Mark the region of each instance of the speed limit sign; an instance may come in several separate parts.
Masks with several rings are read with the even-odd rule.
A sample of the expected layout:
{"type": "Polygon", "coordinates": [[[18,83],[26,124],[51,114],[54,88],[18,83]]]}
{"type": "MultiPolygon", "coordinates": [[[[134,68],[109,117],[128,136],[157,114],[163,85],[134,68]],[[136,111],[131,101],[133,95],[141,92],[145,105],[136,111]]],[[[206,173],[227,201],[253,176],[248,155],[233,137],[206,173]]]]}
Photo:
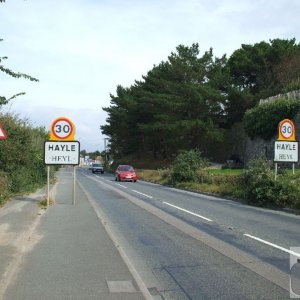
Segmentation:
{"type": "Polygon", "coordinates": [[[72,141],[74,140],[75,128],[74,123],[73,125],[72,121],[65,117],[60,117],[56,119],[52,123],[51,127],[50,136],[50,140],[54,140],[58,141],[61,140],[68,141],[72,141]]]}
{"type": "Polygon", "coordinates": [[[295,128],[294,124],[291,120],[287,119],[283,119],[279,124],[279,131],[278,136],[279,134],[278,140],[284,140],[291,141],[295,141],[295,128]]]}

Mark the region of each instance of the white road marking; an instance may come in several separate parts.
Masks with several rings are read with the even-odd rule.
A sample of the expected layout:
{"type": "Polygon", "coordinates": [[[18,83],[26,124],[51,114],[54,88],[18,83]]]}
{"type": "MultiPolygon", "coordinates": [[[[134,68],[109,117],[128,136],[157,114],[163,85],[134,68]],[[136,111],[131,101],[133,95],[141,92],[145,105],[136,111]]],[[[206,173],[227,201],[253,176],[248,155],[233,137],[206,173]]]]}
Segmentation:
{"type": "Polygon", "coordinates": [[[127,187],[117,183],[114,183],[117,185],[123,188],[127,189],[127,187]]]}
{"type": "Polygon", "coordinates": [[[182,211],[186,212],[190,214],[198,217],[208,221],[212,222],[212,220],[203,216],[200,215],[187,210],[177,206],[171,204],[166,202],[162,202],[165,204],[175,208],[182,211]]]}
{"type": "Polygon", "coordinates": [[[131,190],[134,192],[144,196],[152,199],[153,197],[142,193],[138,191],[134,190],[131,190]]]}
{"type": "Polygon", "coordinates": [[[300,253],[295,252],[282,247],[267,241],[251,235],[249,234],[245,234],[243,235],[253,239],[263,243],[267,245],[271,246],[278,249],[290,254],[294,255],[295,256],[300,257],[300,253]]]}

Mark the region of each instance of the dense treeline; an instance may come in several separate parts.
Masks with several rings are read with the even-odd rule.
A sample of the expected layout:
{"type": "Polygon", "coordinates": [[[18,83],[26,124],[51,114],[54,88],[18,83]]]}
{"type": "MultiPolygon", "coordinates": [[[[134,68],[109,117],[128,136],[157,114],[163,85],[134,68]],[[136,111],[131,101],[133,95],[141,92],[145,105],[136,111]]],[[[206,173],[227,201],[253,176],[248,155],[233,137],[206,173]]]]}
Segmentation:
{"type": "Polygon", "coordinates": [[[150,153],[155,158],[167,158],[174,157],[180,150],[189,149],[198,149],[209,157],[212,147],[221,147],[228,131],[233,124],[242,120],[246,110],[255,106],[260,99],[300,87],[300,45],[296,43],[295,39],[287,40],[275,39],[268,42],[262,42],[251,45],[243,45],[228,58],[225,55],[219,58],[214,56],[212,48],[201,56],[198,43],[191,46],[180,45],[170,55],[167,60],[155,66],[139,81],[127,88],[118,85],[115,95],[111,95],[110,106],[102,109],[108,113],[107,123],[101,127],[102,133],[110,137],[110,149],[115,158],[133,154],[139,156],[150,153]]]}

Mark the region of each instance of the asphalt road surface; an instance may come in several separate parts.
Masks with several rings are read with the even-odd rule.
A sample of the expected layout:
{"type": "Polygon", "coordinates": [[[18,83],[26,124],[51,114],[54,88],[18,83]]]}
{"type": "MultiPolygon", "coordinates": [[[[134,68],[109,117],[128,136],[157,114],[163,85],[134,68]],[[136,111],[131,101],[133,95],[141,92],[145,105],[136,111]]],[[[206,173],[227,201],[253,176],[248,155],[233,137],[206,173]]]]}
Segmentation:
{"type": "Polygon", "coordinates": [[[115,236],[155,299],[290,299],[291,294],[294,298],[299,290],[299,268],[294,269],[290,277],[290,262],[300,260],[300,216],[290,213],[247,206],[230,200],[188,192],[139,181],[135,183],[129,182],[116,182],[111,174],[93,174],[87,169],[77,168],[77,181],[80,188],[99,206],[115,236]]]}

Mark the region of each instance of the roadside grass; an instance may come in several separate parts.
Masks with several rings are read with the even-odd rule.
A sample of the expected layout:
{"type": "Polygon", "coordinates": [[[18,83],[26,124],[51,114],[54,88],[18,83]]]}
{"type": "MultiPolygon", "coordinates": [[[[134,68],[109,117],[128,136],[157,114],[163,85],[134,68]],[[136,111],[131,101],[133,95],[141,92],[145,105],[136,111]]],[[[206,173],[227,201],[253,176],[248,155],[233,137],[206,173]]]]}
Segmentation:
{"type": "MultiPolygon", "coordinates": [[[[39,203],[39,205],[42,209],[46,209],[47,207],[47,199],[42,199],[44,200],[39,201],[38,205],[39,203]]],[[[54,201],[51,197],[49,200],[49,204],[50,206],[54,204],[54,201]]]]}
{"type": "MultiPolygon", "coordinates": [[[[4,206],[11,199],[17,196],[28,194],[34,192],[39,189],[45,187],[46,182],[46,178],[41,179],[39,182],[33,182],[29,180],[27,180],[27,178],[22,179],[22,176],[26,178],[26,174],[20,174],[20,188],[16,191],[12,190],[12,185],[13,187],[15,186],[11,183],[12,181],[12,175],[4,172],[0,171],[0,207],[4,206]],[[23,183],[26,182],[26,184],[23,183]]],[[[54,167],[50,167],[50,184],[54,184],[57,180],[54,175],[58,168],[54,167]]]]}
{"type": "Polygon", "coordinates": [[[222,165],[217,163],[211,163],[208,167],[202,166],[195,171],[191,180],[181,175],[190,175],[192,166],[191,161],[187,159],[186,164],[180,164],[176,170],[180,172],[174,173],[174,169],[176,165],[176,160],[167,165],[148,163],[145,167],[142,164],[134,163],[140,180],[143,180],[197,192],[211,194],[230,198],[236,201],[256,206],[268,207],[287,208],[300,210],[300,168],[295,168],[295,175],[293,175],[292,165],[278,164],[278,177],[275,181],[275,172],[273,163],[271,161],[259,160],[254,160],[244,169],[240,169],[222,168],[222,165]]]}
{"type": "Polygon", "coordinates": [[[169,173],[169,169],[159,169],[155,170],[143,169],[137,169],[138,178],[141,180],[143,180],[155,183],[163,184],[167,184],[169,179],[168,178],[169,173]]]}
{"type": "Polygon", "coordinates": [[[202,193],[212,194],[212,195],[229,197],[240,200],[242,197],[242,191],[236,185],[222,184],[216,184],[200,183],[182,182],[184,183],[180,183],[176,184],[176,187],[202,193]]]}
{"type": "MultiPolygon", "coordinates": [[[[285,169],[288,175],[294,175],[293,172],[292,168],[290,168],[286,169],[288,168],[285,169]]],[[[300,168],[295,168],[295,175],[300,175],[300,168]]]]}
{"type": "Polygon", "coordinates": [[[207,171],[209,174],[213,174],[228,175],[238,175],[242,174],[243,170],[244,169],[207,169],[207,171]]]}
{"type": "Polygon", "coordinates": [[[170,169],[160,169],[156,170],[142,169],[137,170],[139,179],[144,180],[149,182],[158,183],[164,185],[172,185],[179,188],[200,192],[230,197],[239,198],[242,196],[242,192],[238,184],[238,177],[242,172],[242,170],[232,169],[234,170],[226,169],[208,169],[203,172],[199,172],[198,177],[198,182],[182,182],[174,184],[171,183],[170,174],[170,169]]]}
{"type": "MultiPolygon", "coordinates": [[[[250,190],[259,199],[255,202],[251,201],[247,192],[248,191],[244,181],[244,169],[199,169],[197,172],[197,180],[194,182],[172,182],[170,174],[171,170],[169,169],[151,170],[138,169],[139,179],[151,182],[175,187],[192,191],[226,197],[233,199],[240,202],[261,206],[276,205],[280,207],[288,207],[295,208],[300,207],[299,198],[297,195],[300,188],[295,188],[288,190],[284,189],[279,193],[276,201],[268,200],[269,193],[276,192],[272,190],[278,185],[273,186],[275,184],[271,169],[270,180],[273,182],[269,188],[268,182],[263,181],[261,187],[256,185],[250,190]],[[261,198],[268,203],[266,205],[257,201],[261,198]],[[278,201],[280,195],[283,200],[278,201]]],[[[278,176],[279,182],[277,179],[278,184],[283,180],[290,185],[296,185],[300,177],[300,169],[295,169],[295,175],[293,175],[291,169],[286,169],[283,173],[282,170],[278,176]]],[[[264,177],[260,179],[256,177],[251,179],[254,185],[257,180],[263,180],[264,177]]]]}

